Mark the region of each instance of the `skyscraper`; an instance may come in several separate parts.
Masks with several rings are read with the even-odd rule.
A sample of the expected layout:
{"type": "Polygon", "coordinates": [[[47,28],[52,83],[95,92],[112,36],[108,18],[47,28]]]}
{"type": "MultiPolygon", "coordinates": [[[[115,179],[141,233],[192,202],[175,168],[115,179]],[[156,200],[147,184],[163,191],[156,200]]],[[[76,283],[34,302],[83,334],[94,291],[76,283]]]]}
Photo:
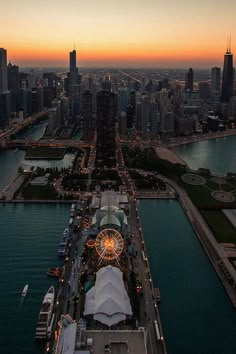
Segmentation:
{"type": "Polygon", "coordinates": [[[8,87],[7,82],[7,53],[6,49],[2,48],[0,48],[0,92],[3,91],[7,91],[8,87]]]}
{"type": "Polygon", "coordinates": [[[0,127],[4,127],[8,125],[9,124],[10,112],[10,92],[8,91],[7,70],[7,53],[6,49],[2,48],[0,48],[0,127]]]}
{"type": "Polygon", "coordinates": [[[97,142],[96,165],[98,167],[105,167],[103,166],[111,167],[115,167],[115,121],[117,110],[117,99],[115,94],[111,92],[103,90],[97,93],[97,119],[96,123],[97,127],[97,142]]]}
{"type": "Polygon", "coordinates": [[[191,67],[186,74],[185,81],[185,89],[192,92],[193,90],[193,70],[191,67]]]}
{"type": "Polygon", "coordinates": [[[9,63],[7,67],[8,83],[8,89],[11,93],[11,111],[13,112],[17,112],[19,109],[19,90],[20,86],[19,75],[19,67],[10,63],[9,63]]]}
{"type": "Polygon", "coordinates": [[[221,73],[221,69],[218,67],[213,67],[211,71],[211,89],[212,91],[216,91],[219,92],[220,90],[221,73]]]}
{"type": "Polygon", "coordinates": [[[76,59],[76,52],[74,49],[71,53],[70,51],[70,86],[72,89],[75,84],[76,84],[77,80],[77,76],[76,59]]]}
{"type": "Polygon", "coordinates": [[[223,75],[222,82],[221,101],[224,102],[229,102],[230,100],[230,98],[233,94],[233,55],[231,52],[231,45],[230,40],[227,46],[227,50],[224,57],[223,75]]]}

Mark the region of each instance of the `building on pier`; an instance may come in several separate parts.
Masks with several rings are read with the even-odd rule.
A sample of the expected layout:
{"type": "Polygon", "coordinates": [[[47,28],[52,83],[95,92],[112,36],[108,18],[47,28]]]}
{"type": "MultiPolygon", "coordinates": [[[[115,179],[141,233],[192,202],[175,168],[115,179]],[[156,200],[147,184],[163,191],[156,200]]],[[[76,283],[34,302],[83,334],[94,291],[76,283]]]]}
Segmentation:
{"type": "Polygon", "coordinates": [[[81,271],[80,284],[78,292],[79,304],[80,309],[76,321],[67,315],[63,315],[59,324],[58,335],[55,354],[83,354],[99,354],[107,352],[112,353],[126,353],[147,354],[147,328],[141,327],[138,319],[139,297],[135,275],[132,265],[132,255],[128,253],[128,249],[132,244],[132,239],[129,227],[128,199],[125,193],[110,191],[102,192],[98,190],[94,193],[90,207],[90,217],[86,216],[86,226],[82,233],[86,238],[84,251],[81,258],[81,271]]]}

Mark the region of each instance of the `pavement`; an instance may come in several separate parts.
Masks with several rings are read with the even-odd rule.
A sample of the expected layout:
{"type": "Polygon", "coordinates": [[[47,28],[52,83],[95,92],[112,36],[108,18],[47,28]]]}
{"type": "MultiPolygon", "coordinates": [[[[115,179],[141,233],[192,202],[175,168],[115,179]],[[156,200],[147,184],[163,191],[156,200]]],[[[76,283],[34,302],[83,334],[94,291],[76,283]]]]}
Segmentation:
{"type": "Polygon", "coordinates": [[[141,226],[140,227],[138,212],[136,204],[136,199],[130,195],[129,199],[130,205],[130,223],[132,234],[133,232],[135,236],[134,241],[136,245],[135,249],[137,250],[138,274],[139,280],[142,284],[143,288],[143,300],[145,307],[140,310],[145,314],[140,316],[143,322],[141,325],[148,328],[147,335],[147,350],[148,354],[153,354],[166,353],[166,350],[164,341],[158,341],[156,335],[154,322],[156,319],[159,324],[161,332],[161,336],[164,337],[162,331],[160,318],[157,305],[154,296],[154,290],[149,266],[148,261],[144,261],[142,255],[143,250],[146,256],[145,246],[141,226]]]}
{"type": "Polygon", "coordinates": [[[23,183],[26,177],[26,176],[24,173],[20,173],[16,175],[8,185],[4,188],[0,194],[3,198],[4,196],[6,201],[11,201],[13,198],[14,194],[20,187],[23,183]]]}

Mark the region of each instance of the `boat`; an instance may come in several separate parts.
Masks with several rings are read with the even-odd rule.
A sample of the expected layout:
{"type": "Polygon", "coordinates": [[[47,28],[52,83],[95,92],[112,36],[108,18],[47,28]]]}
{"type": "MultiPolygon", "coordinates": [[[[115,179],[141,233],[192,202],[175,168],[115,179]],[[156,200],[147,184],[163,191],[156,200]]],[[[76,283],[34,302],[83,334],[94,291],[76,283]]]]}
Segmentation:
{"type": "Polygon", "coordinates": [[[27,294],[28,288],[28,284],[26,284],[23,289],[22,293],[22,297],[25,297],[27,294]]]}
{"type": "Polygon", "coordinates": [[[36,328],[35,337],[36,340],[41,340],[48,339],[51,337],[52,331],[52,326],[54,318],[53,309],[54,305],[55,291],[53,286],[51,286],[48,290],[43,300],[39,315],[37,324],[36,328]]]}
{"type": "Polygon", "coordinates": [[[62,273],[62,269],[58,267],[54,268],[48,268],[47,273],[47,275],[55,277],[59,277],[58,278],[60,277],[62,273]]]}
{"type": "Polygon", "coordinates": [[[157,302],[159,303],[161,301],[160,292],[159,288],[154,288],[154,294],[157,302]]]}
{"type": "Polygon", "coordinates": [[[63,233],[61,238],[59,247],[58,252],[58,256],[61,257],[65,256],[68,242],[70,238],[70,232],[68,228],[66,228],[63,233]]]}

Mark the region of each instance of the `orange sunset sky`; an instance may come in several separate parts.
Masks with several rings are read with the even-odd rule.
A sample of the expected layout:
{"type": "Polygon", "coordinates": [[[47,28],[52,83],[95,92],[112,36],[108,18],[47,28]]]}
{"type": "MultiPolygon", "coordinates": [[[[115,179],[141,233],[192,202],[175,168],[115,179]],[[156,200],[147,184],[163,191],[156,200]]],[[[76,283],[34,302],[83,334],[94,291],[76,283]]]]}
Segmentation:
{"type": "Polygon", "coordinates": [[[188,66],[201,67],[221,66],[223,62],[223,56],[226,50],[227,38],[231,33],[232,41],[232,52],[234,52],[236,37],[236,0],[219,1],[207,0],[190,1],[182,0],[171,0],[167,1],[153,0],[116,0],[65,0],[11,0],[1,1],[0,20],[0,47],[6,48],[8,53],[8,60],[15,64],[22,66],[68,66],[68,52],[72,50],[75,42],[78,67],[100,66],[141,67],[184,67],[188,66]]]}

